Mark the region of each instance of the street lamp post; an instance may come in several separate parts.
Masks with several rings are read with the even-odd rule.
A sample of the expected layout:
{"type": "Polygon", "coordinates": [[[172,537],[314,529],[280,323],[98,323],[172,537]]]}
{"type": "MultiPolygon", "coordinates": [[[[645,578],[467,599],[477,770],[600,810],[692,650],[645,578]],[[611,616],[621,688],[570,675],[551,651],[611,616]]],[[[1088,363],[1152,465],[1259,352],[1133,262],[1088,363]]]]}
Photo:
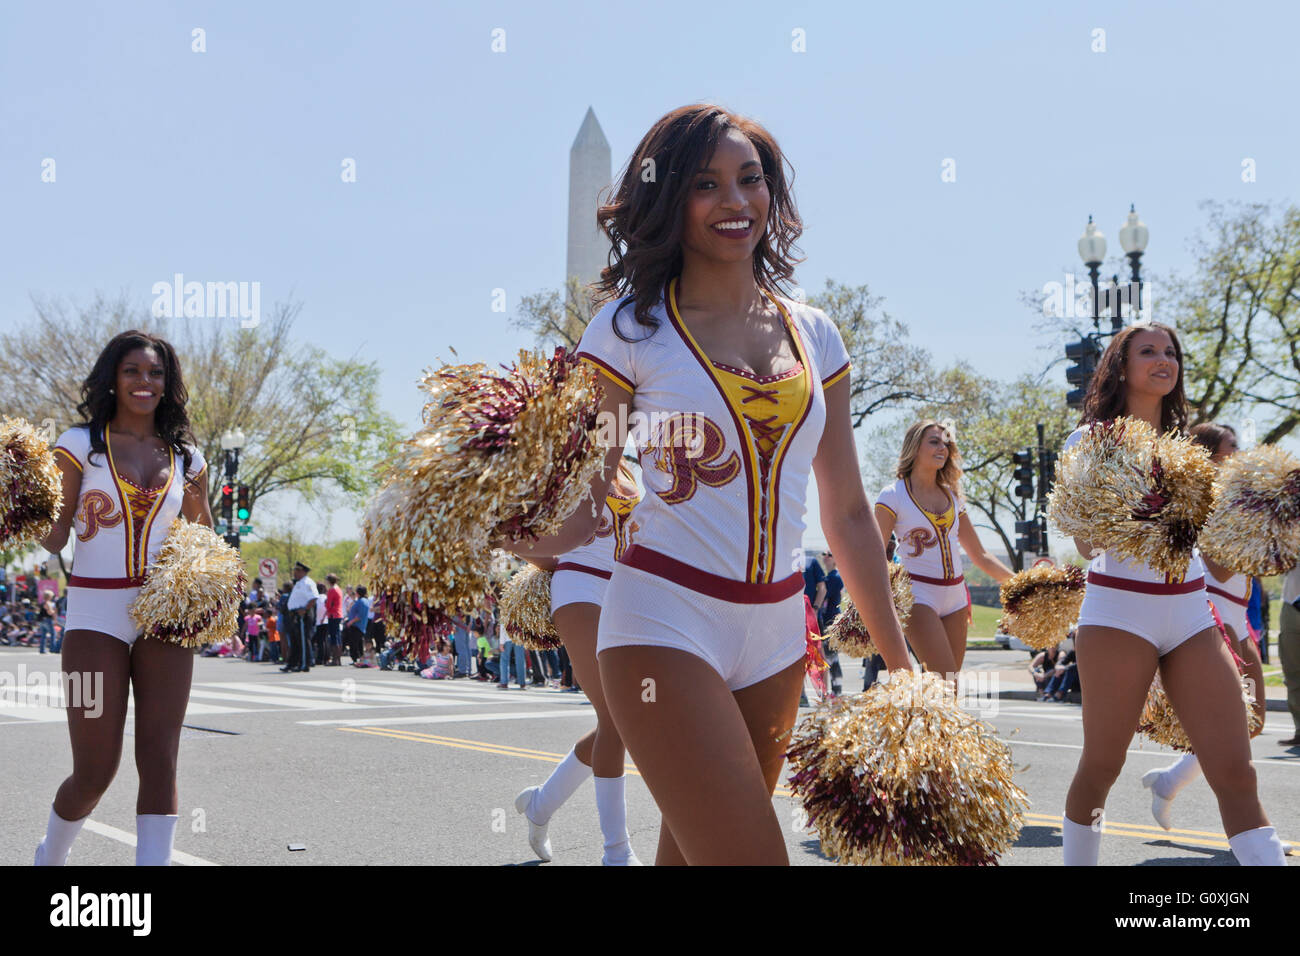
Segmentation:
{"type": "Polygon", "coordinates": [[[1140,317],[1142,284],[1140,276],[1140,260],[1148,242],[1149,232],[1145,224],[1141,222],[1135,210],[1136,205],[1132,204],[1124,226],[1120,230],[1120,243],[1130,262],[1131,274],[1129,295],[1131,314],[1136,318],[1140,317]]]}
{"type": "Polygon", "coordinates": [[[1079,253],[1089,271],[1092,290],[1092,305],[1094,328],[1100,333],[1099,270],[1105,256],[1106,246],[1105,236],[1098,230],[1090,214],[1084,233],[1079,239],[1077,245],[1079,253]]]}
{"type": "Polygon", "coordinates": [[[240,546],[240,533],[234,520],[233,505],[239,462],[240,452],[246,443],[246,436],[238,427],[223,434],[221,443],[224,454],[224,464],[225,478],[223,484],[221,518],[226,528],[225,541],[237,550],[240,546]]]}

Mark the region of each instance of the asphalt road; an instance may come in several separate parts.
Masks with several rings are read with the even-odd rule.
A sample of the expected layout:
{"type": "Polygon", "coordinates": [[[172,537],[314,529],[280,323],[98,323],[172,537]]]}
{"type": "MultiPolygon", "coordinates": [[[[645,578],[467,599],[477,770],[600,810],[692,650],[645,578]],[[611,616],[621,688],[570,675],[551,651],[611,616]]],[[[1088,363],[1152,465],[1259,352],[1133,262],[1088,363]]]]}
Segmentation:
{"type": "MultiPolygon", "coordinates": [[[[189,865],[536,864],[512,801],[522,787],[542,782],[575,741],[595,724],[584,696],[546,689],[506,690],[471,681],[429,682],[404,672],[315,667],[309,674],[281,675],[275,665],[199,658],[180,757],[181,822],[176,837],[176,862],[189,865]]],[[[0,650],[0,713],[0,806],[7,808],[0,829],[0,865],[29,865],[45,823],[51,798],[72,764],[63,711],[52,705],[38,675],[55,674],[58,658],[21,647],[0,650]]],[[[1018,844],[1001,859],[1003,865],[1060,865],[1060,813],[1082,742],[1079,706],[999,699],[983,716],[1011,743],[1020,785],[1030,794],[1031,808],[1018,844]]],[[[1199,780],[1178,797],[1172,833],[1160,829],[1149,813],[1149,794],[1138,784],[1143,771],[1172,762],[1171,753],[1134,739],[1127,764],[1108,801],[1104,865],[1234,865],[1210,790],[1199,780]]],[[[132,864],[136,778],[128,735],[119,774],[72,851],[71,863],[86,865],[132,864]]],[[[1270,712],[1265,731],[1253,744],[1262,800],[1282,838],[1300,843],[1300,748],[1283,749],[1276,741],[1292,732],[1288,714],[1270,712]]],[[[592,787],[586,783],[550,823],[555,866],[598,864],[602,850],[592,787]]],[[[653,859],[659,815],[643,781],[630,773],[627,793],[633,846],[647,863],[653,859]]],[[[814,834],[800,830],[798,807],[783,787],[774,798],[793,864],[827,865],[814,834]]],[[[1021,657],[1007,651],[971,651],[966,666],[989,671],[1021,657]]],[[[846,667],[846,690],[861,688],[859,664],[846,667]]]]}

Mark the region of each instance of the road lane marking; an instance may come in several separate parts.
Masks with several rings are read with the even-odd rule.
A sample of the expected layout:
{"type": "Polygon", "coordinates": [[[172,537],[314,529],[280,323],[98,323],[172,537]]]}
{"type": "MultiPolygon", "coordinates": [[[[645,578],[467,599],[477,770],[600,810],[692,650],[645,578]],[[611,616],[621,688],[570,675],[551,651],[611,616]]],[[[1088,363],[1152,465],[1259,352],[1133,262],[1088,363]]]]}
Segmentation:
{"type": "MultiPolygon", "coordinates": [[[[562,761],[567,755],[512,747],[485,741],[473,741],[408,731],[390,730],[386,728],[370,726],[366,727],[337,727],[341,731],[386,737],[413,742],[433,744],[455,748],[472,750],[497,755],[539,760],[554,763],[562,761]]],[[[788,788],[777,787],[773,794],[788,797],[794,796],[788,788]]],[[[632,764],[626,764],[625,774],[641,776],[632,764]]]]}
{"type": "MultiPolygon", "coordinates": [[[[1050,742],[1045,742],[1022,740],[1013,736],[1001,735],[1005,742],[1014,746],[1033,746],[1064,749],[1083,750],[1082,745],[1050,742]]],[[[1292,757],[1267,757],[1254,759],[1250,762],[1257,766],[1286,767],[1293,769],[1300,769],[1300,761],[1292,757]]],[[[1182,755],[1178,752],[1170,750],[1161,751],[1127,750],[1125,754],[1138,756],[1157,757],[1163,759],[1176,758],[1182,755]]]]}
{"type": "MultiPolygon", "coordinates": [[[[85,829],[135,848],[137,841],[135,835],[112,826],[88,819],[84,824],[85,829]]],[[[172,854],[173,863],[189,866],[217,866],[221,865],[202,858],[173,849],[172,854]]]]}
{"type": "Polygon", "coordinates": [[[594,709],[574,707],[570,709],[523,712],[466,713],[385,718],[381,716],[365,718],[303,720],[296,723],[312,726],[364,726],[426,724],[503,720],[549,719],[572,717],[584,717],[595,719],[594,709]]]}

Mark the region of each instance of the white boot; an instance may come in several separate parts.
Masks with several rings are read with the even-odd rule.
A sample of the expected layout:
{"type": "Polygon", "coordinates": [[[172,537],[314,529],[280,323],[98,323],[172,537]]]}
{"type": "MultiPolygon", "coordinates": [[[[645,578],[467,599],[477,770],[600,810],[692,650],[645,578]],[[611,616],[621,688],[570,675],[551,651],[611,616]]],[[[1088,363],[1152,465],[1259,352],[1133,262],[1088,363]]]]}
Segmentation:
{"type": "Polygon", "coordinates": [[[626,822],[625,775],[613,778],[595,777],[594,782],[598,815],[604,842],[602,866],[642,866],[631,847],[626,822]]]}
{"type": "Polygon", "coordinates": [[[1063,815],[1062,823],[1064,866],[1098,866],[1101,836],[1100,827],[1094,830],[1092,826],[1075,823],[1063,815]]]}
{"type": "Polygon", "coordinates": [[[35,866],[65,866],[71,847],[88,816],[79,820],[69,821],[59,816],[51,806],[45,837],[36,850],[34,861],[35,866]]]}
{"type": "Polygon", "coordinates": [[[174,836],[178,815],[138,814],[136,818],[137,824],[136,866],[170,866],[173,848],[174,836]]]}
{"type": "Polygon", "coordinates": [[[1275,827],[1269,826],[1245,831],[1229,838],[1228,842],[1234,855],[1241,866],[1285,866],[1284,846],[1276,834],[1275,827]]]}
{"type": "Polygon", "coordinates": [[[1171,818],[1170,813],[1172,802],[1179,792],[1201,775],[1201,768],[1198,760],[1194,754],[1185,754],[1177,762],[1166,768],[1149,771],[1142,776],[1142,785],[1152,791],[1152,813],[1157,822],[1166,830],[1171,829],[1171,818]]]}
{"type": "Polygon", "coordinates": [[[551,862],[552,854],[547,832],[549,820],[554,813],[592,773],[591,767],[583,763],[576,755],[576,748],[571,750],[542,785],[527,788],[518,795],[515,802],[516,811],[524,815],[529,825],[529,844],[542,862],[551,862]]]}

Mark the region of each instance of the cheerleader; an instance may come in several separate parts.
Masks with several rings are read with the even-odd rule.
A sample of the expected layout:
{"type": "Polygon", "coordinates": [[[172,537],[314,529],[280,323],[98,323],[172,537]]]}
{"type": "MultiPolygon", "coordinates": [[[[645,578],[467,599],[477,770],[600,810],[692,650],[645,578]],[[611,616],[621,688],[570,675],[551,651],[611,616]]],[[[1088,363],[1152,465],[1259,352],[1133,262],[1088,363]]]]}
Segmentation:
{"type": "MultiPolygon", "coordinates": [[[[1106,797],[1119,774],[1154,675],[1159,670],[1163,686],[1195,750],[1207,780],[1218,799],[1221,817],[1233,853],[1242,865],[1284,865],[1282,847],[1259,802],[1238,675],[1216,627],[1207,600],[1202,559],[1196,551],[1182,578],[1160,573],[1142,562],[1120,560],[1081,538],[1074,539],[1081,555],[1093,555],[1077,630],[1077,662],[1085,694],[1083,708],[1084,746],[1068,795],[1062,826],[1065,865],[1096,865],[1099,858],[1102,814],[1106,797]]],[[[1066,451],[1080,440],[1089,424],[1126,415],[1146,421],[1160,433],[1185,430],[1187,414],[1183,385],[1181,348],[1173,329],[1159,323],[1143,323],[1123,329],[1109,344],[1089,385],[1080,426],[1065,442],[1066,451]]]]}
{"type": "MultiPolygon", "coordinates": [[[[1230,644],[1244,663],[1245,674],[1255,683],[1255,709],[1260,719],[1259,726],[1249,735],[1253,737],[1262,732],[1266,706],[1262,666],[1258,649],[1250,636],[1247,621],[1247,610],[1251,579],[1247,574],[1235,574],[1202,554],[1209,576],[1206,583],[1208,597],[1222,623],[1230,644]]],[[[1149,771],[1142,777],[1142,785],[1152,791],[1152,814],[1165,830],[1171,829],[1170,812],[1173,800],[1181,790],[1202,774],[1197,755],[1188,753],[1168,767],[1149,771]]],[[[1230,426],[1203,423],[1193,427],[1189,433],[1193,440],[1210,451],[1214,463],[1219,464],[1238,450],[1237,434],[1230,426]]]]}
{"type": "MultiPolygon", "coordinates": [[[[620,735],[663,814],[657,864],[786,864],[788,860],[782,828],[771,802],[803,686],[805,643],[801,539],[808,479],[816,471],[823,527],[849,591],[890,667],[908,667],[905,645],[894,613],[879,532],[861,483],[849,411],[849,358],[838,330],[823,312],[777,294],[778,284],[794,274],[788,251],[802,229],[789,189],[781,149],[762,126],[712,105],[692,105],[663,116],[643,138],[598,219],[613,247],[598,290],[608,301],[587,326],[578,353],[600,371],[604,392],[600,419],[614,428],[603,476],[592,483],[593,501],[603,501],[631,423],[647,492],[636,512],[640,530],[613,570],[599,622],[597,648],[601,687],[620,735]]],[[[592,534],[598,515],[581,507],[557,534],[532,545],[512,543],[520,554],[563,554],[592,534]]]]}
{"type": "Polygon", "coordinates": [[[599,527],[583,545],[558,559],[534,558],[533,563],[551,573],[551,618],[568,652],[575,677],[597,713],[597,728],[579,740],[542,785],[527,788],[516,797],[515,807],[529,822],[529,843],[540,859],[549,862],[553,855],[547,833],[549,818],[588,777],[593,777],[599,821],[604,841],[602,865],[642,865],[631,848],[626,819],[625,780],[625,750],[609,713],[601,686],[596,654],[597,629],[606,590],[615,563],[627,549],[636,526],[631,515],[640,497],[630,469],[622,460],[615,481],[608,494],[599,527]]]}
{"type": "Polygon", "coordinates": [[[897,468],[897,480],[882,489],[875,506],[876,519],[886,544],[894,533],[899,543],[897,553],[912,580],[914,606],[906,630],[906,638],[922,666],[954,680],[963,663],[969,622],[969,594],[964,579],[958,543],[975,564],[1001,584],[1014,573],[985,550],[968,515],[960,487],[960,455],[950,431],[937,422],[927,420],[914,423],[905,434],[897,468]]]}
{"type": "Polygon", "coordinates": [[[78,412],[86,421],[65,431],[54,448],[63,482],[63,508],[51,532],[40,544],[54,554],[63,549],[73,528],[77,539],[67,601],[66,637],[61,655],[66,687],[82,689],[66,701],[74,767],[54,797],[44,841],[36,849],[35,865],[64,866],[74,839],[115,776],[121,753],[128,698],[133,693],[135,712],[135,756],[138,774],[136,865],[170,865],[178,807],[176,765],[182,722],[187,708],[194,653],[189,649],[158,640],[142,640],[127,610],[176,515],[211,527],[203,455],[196,449],[185,408],[188,397],[175,351],[165,340],[133,330],[114,337],[102,351],[82,387],[78,412]]]}

